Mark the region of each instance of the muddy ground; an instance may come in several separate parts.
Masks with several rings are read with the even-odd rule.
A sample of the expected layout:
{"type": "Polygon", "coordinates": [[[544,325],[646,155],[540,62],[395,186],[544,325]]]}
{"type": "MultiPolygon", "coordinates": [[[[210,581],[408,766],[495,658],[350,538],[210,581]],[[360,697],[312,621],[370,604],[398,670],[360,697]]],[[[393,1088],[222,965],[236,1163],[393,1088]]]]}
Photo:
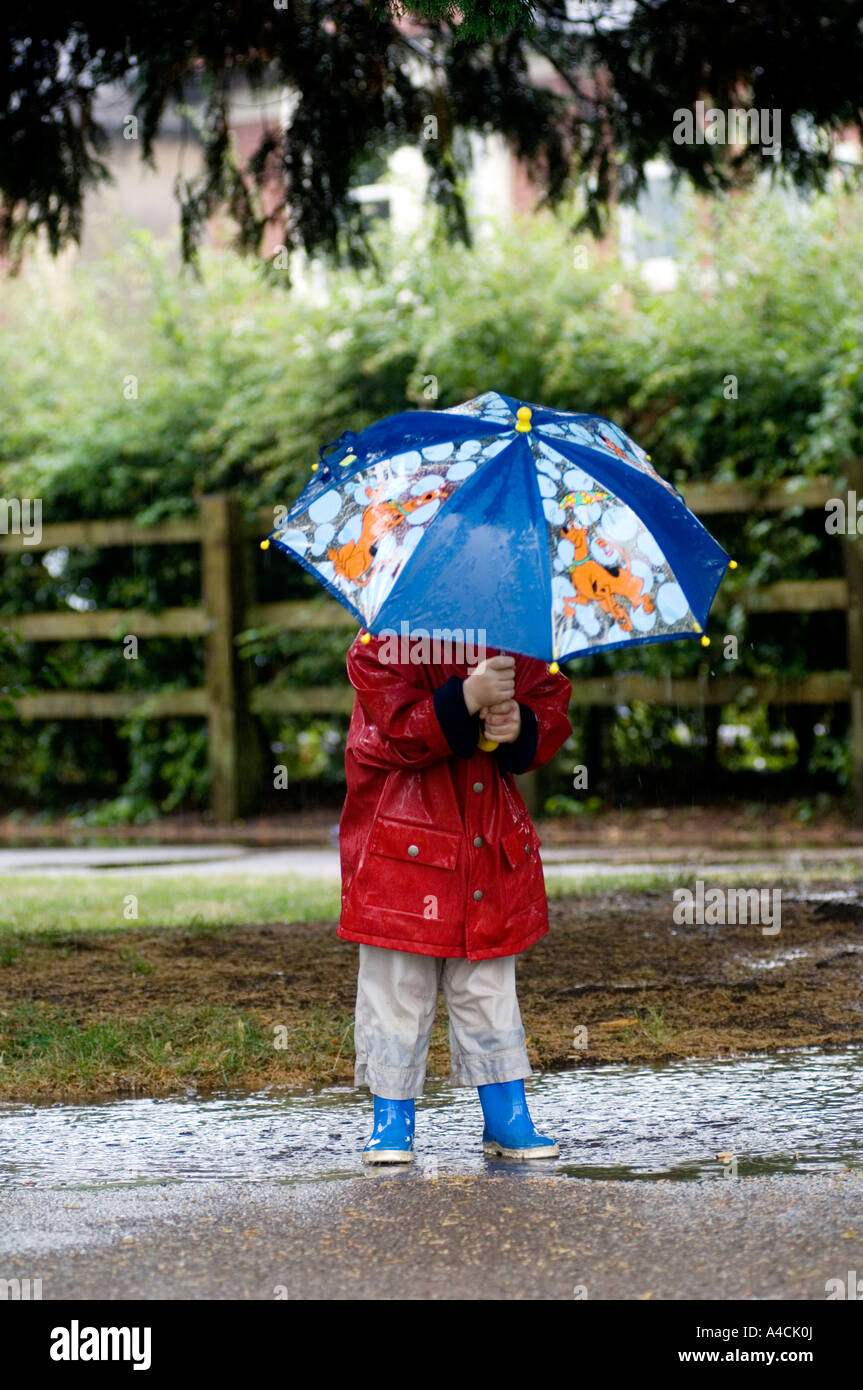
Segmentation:
{"type": "MultiPolygon", "coordinates": [[[[5,1099],[84,1099],[116,1094],[161,1094],[222,1084],[246,1087],[352,1084],[352,1029],[357,947],[337,939],[333,922],[238,927],[208,931],[160,930],[19,941],[0,966],[0,1096],[5,1099]],[[139,1020],[157,1018],[164,1041],[156,1051],[122,1050],[77,1079],[67,1064],[62,1076],[47,1065],[36,1077],[17,1067],[12,1023],[30,1000],[50,1018],[83,1029],[99,1024],[116,1025],[118,1032],[139,1020]],[[245,1020],[246,1040],[254,1035],[259,1042],[234,1055],[230,1075],[190,1062],[188,1027],[203,1003],[245,1020]],[[271,1042],[277,1025],[287,1028],[288,1046],[278,1050],[271,1042]]],[[[518,960],[519,995],[532,1065],[541,1070],[618,1061],[643,1061],[863,1041],[863,895],[856,901],[822,902],[795,900],[796,888],[783,893],[781,931],[770,937],[755,925],[675,926],[669,892],[595,894],[550,901],[550,932],[518,960]]],[[[429,1077],[446,1077],[448,1069],[446,1015],[441,997],[429,1061],[429,1077]]]]}

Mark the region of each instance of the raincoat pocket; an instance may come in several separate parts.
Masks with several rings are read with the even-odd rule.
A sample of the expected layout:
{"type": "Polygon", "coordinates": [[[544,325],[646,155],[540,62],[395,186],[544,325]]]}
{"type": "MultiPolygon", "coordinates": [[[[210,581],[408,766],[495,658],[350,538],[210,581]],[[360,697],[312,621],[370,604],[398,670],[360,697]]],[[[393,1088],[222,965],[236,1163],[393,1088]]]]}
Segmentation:
{"type": "Polygon", "coordinates": [[[376,821],[369,848],[371,854],[424,866],[453,871],[456,867],[462,838],[454,833],[393,818],[383,817],[376,821]]]}
{"type": "Polygon", "coordinates": [[[501,846],[510,868],[514,870],[525,863],[538,858],[538,851],[541,841],[532,823],[528,821],[516,827],[501,839],[501,846]]]}
{"type": "Polygon", "coordinates": [[[404,944],[406,937],[430,945],[446,940],[450,925],[464,915],[464,896],[463,873],[459,872],[463,836],[458,834],[394,818],[382,817],[375,822],[357,887],[366,912],[373,918],[375,934],[379,943],[394,938],[404,944]]]}

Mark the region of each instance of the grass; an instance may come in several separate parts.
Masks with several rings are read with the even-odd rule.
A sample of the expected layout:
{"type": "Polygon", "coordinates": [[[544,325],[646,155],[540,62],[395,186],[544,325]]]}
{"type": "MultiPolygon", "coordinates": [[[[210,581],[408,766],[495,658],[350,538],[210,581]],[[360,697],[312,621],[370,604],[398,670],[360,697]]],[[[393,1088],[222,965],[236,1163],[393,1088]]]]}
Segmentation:
{"type": "Polygon", "coordinates": [[[673,1031],[665,1018],[663,1010],[648,1004],[644,1010],[637,1015],[637,1027],[642,1036],[657,1047],[664,1047],[670,1040],[673,1035],[673,1031]]]}
{"type": "MultiPolygon", "coordinates": [[[[636,893],[687,888],[694,891],[698,880],[708,886],[731,887],[805,887],[810,884],[823,884],[827,879],[831,888],[860,881],[861,863],[853,861],[831,861],[823,862],[809,869],[793,869],[783,866],[773,874],[765,874],[759,864],[742,864],[734,869],[709,864],[682,872],[677,866],[660,867],[636,873],[623,873],[615,869],[576,879],[555,873],[553,864],[545,869],[547,896],[556,898],[613,892],[636,893]]],[[[769,863],[769,855],[765,855],[765,863],[769,863]]]]}
{"type": "Polygon", "coordinates": [[[0,909],[0,932],[15,936],[96,931],[138,930],[166,926],[207,929],[244,923],[333,920],[339,916],[339,884],[296,877],[241,875],[161,875],[156,873],[104,871],[77,874],[7,874],[0,909]]]}
{"type": "Polygon", "coordinates": [[[228,1087],[242,1077],[255,1073],[261,1084],[277,1082],[299,1071],[313,1085],[332,1080],[333,1058],[353,1056],[353,1017],[337,1010],[315,1007],[308,1009],[302,1023],[282,1031],[267,1028],[249,1011],[238,1012],[226,1005],[193,1005],[122,1017],[117,1015],[83,1027],[65,1011],[33,999],[0,1013],[0,1097],[14,1079],[14,1094],[67,1096],[174,1092],[183,1087],[228,1087]]]}
{"type": "MultiPolygon", "coordinates": [[[[203,930],[272,922],[337,921],[340,907],[339,883],[295,876],[170,874],[112,870],[86,873],[40,874],[7,874],[0,909],[0,961],[14,959],[15,944],[2,938],[87,931],[117,931],[172,927],[203,930]]],[[[555,873],[553,863],[545,872],[549,897],[580,896],[604,892],[638,892],[695,886],[697,878],[715,884],[750,886],[763,878],[746,865],[733,872],[718,872],[710,865],[681,874],[679,869],[659,867],[630,875],[614,867],[577,880],[555,873]]],[[[860,864],[840,861],[830,863],[830,879],[836,884],[860,878],[860,864]]],[[[825,877],[823,864],[817,870],[783,871],[782,880],[804,883],[825,877]]]]}
{"type": "Polygon", "coordinates": [[[611,870],[576,879],[568,876],[556,875],[552,866],[545,870],[547,896],[556,898],[596,894],[607,892],[623,892],[636,893],[682,886],[693,888],[697,877],[705,878],[704,874],[681,875],[668,870],[648,871],[636,874],[629,874],[611,870]]]}
{"type": "Polygon", "coordinates": [[[120,950],[117,956],[131,974],[150,975],[155,973],[155,966],[145,958],[139,955],[133,950],[120,950]]]}
{"type": "MultiPolygon", "coordinates": [[[[112,1096],[182,1094],[183,1090],[304,1088],[351,1084],[357,948],[336,937],[337,885],[294,880],[176,877],[141,872],[126,874],[6,878],[0,937],[0,1101],[99,1100],[112,1096]],[[117,904],[129,891],[138,894],[139,918],[118,917],[117,904]]],[[[744,955],[770,956],[780,946],[747,924],[673,929],[671,889],[698,880],[751,882],[755,876],[743,865],[727,877],[696,868],[682,875],[662,866],[629,877],[616,870],[593,876],[587,886],[551,876],[550,931],[520,960],[524,1016],[534,1066],[570,1066],[574,1022],[586,1026],[590,1039],[590,1062],[625,1061],[858,1041],[859,962],[846,948],[857,930],[841,912],[835,918],[803,902],[790,904],[781,939],[807,948],[779,971],[753,973],[746,993],[729,1005],[744,955]],[[633,1026],[620,1027],[622,980],[636,987],[633,1026]],[[817,969],[829,946],[836,970],[817,969]],[[777,984],[790,986],[777,999],[777,984]]],[[[444,1075],[447,1057],[445,1012],[440,998],[430,1057],[431,1075],[444,1075]]]]}
{"type": "MultiPolygon", "coordinates": [[[[195,873],[187,877],[138,871],[71,874],[7,874],[0,909],[0,965],[11,963],[19,952],[18,938],[94,931],[109,932],[171,927],[214,932],[241,924],[259,925],[276,922],[337,921],[340,908],[339,883],[287,876],[226,875],[210,877],[195,873]]],[[[637,893],[687,887],[693,890],[698,878],[713,885],[763,886],[772,881],[745,865],[724,872],[709,865],[682,873],[679,869],[658,867],[633,874],[614,868],[577,879],[556,874],[553,863],[545,870],[548,897],[587,896],[604,892],[637,893]]],[[[829,865],[830,880],[834,886],[860,879],[859,863],[838,861],[829,865]]],[[[808,870],[782,870],[782,882],[804,885],[825,878],[824,865],[808,870]]]]}
{"type": "MultiPolygon", "coordinates": [[[[354,955],[334,938],[341,891],[336,881],[254,874],[166,874],[138,868],[68,874],[8,874],[5,879],[0,919],[0,1099],[91,1099],[113,1095],[167,1095],[191,1087],[203,1091],[232,1087],[324,1086],[349,1080],[354,1056],[352,1003],[354,955]]],[[[694,888],[698,879],[725,886],[770,882],[753,864],[680,868],[657,865],[631,875],[612,865],[605,872],[600,861],[587,878],[576,880],[547,869],[547,889],[553,903],[569,897],[575,918],[598,917],[602,932],[629,927],[630,902],[646,891],[668,896],[643,899],[638,911],[666,925],[674,887],[694,888]],[[622,895],[618,903],[590,905],[602,893],[622,895]]],[[[639,1009],[634,1033],[650,1056],[666,1053],[692,1026],[673,999],[674,1030],[662,1008],[639,1009]]],[[[571,1024],[571,1004],[561,1000],[562,1023],[547,1000],[532,1029],[543,1028],[542,1054],[557,1059],[571,1024]]],[[[830,856],[830,886],[860,879],[860,864],[830,856]]],[[[801,886],[824,878],[828,865],[820,861],[816,871],[782,871],[782,884],[801,886]]],[[[445,1033],[436,1023],[431,1055],[438,1066],[445,1055],[445,1033]]],[[[581,978],[583,962],[575,955],[568,973],[558,962],[552,977],[581,978]]],[[[596,998],[599,1019],[616,1004],[596,998]]],[[[645,945],[640,930],[636,959],[641,970],[645,945]]],[[[601,1034],[605,1049],[624,1043],[601,1034]]]]}

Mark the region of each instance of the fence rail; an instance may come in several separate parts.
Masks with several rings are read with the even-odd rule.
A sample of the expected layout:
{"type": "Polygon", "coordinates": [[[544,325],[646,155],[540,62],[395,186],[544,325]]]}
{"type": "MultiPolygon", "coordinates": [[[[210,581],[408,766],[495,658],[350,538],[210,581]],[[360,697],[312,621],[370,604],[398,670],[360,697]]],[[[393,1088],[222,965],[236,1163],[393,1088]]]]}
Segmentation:
{"type": "MultiPolygon", "coordinates": [[[[0,534],[0,555],[68,548],[197,543],[201,549],[201,604],[167,608],[155,613],[142,609],[27,613],[0,622],[27,641],[122,640],[125,636],[202,638],[205,645],[205,685],[198,689],[143,692],[51,691],[23,695],[13,700],[16,719],[121,719],[138,710],[158,718],[184,716],[208,719],[212,812],[217,822],[226,823],[255,809],[265,753],[256,716],[278,713],[349,714],[354,694],[348,685],[288,688],[278,682],[254,686],[251,665],[239,660],[235,638],[246,628],[269,628],[280,631],[354,629],[354,618],[331,598],[263,603],[255,602],[251,544],[272,530],[272,509],[261,508],[247,521],[237,497],[221,494],[200,498],[197,515],[144,527],[125,519],[89,520],[45,524],[35,544],[19,536],[0,534]]],[[[863,560],[856,545],[845,544],[845,578],[781,581],[740,596],[745,609],[751,613],[847,611],[848,670],[815,672],[793,681],[724,676],[650,678],[630,673],[575,681],[572,702],[578,706],[611,706],[637,701],[660,705],[720,705],[742,700],[783,704],[850,703],[855,802],[863,816],[863,560]]],[[[759,492],[742,483],[691,482],[685,489],[686,504],[698,515],[822,507],[846,487],[863,497],[863,461],[852,461],[842,483],[831,477],[788,478],[759,492]]]]}

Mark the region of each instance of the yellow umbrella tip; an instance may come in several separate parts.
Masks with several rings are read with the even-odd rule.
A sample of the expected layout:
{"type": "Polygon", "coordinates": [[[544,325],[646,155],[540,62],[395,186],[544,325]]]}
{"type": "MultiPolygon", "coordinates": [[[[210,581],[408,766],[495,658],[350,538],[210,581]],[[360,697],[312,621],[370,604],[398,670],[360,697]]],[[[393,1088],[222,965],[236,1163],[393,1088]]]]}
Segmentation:
{"type": "Polygon", "coordinates": [[[560,668],[558,663],[559,662],[555,661],[550,664],[548,669],[550,674],[554,675],[558,673],[560,668]]]}
{"type": "Polygon", "coordinates": [[[517,410],[517,423],[515,428],[519,432],[529,432],[532,428],[530,423],[532,415],[532,411],[530,407],[522,406],[517,410]]]}
{"type": "Polygon", "coordinates": [[[367,644],[370,642],[371,638],[370,634],[367,632],[363,632],[360,637],[360,642],[363,644],[367,644]]]}
{"type": "Polygon", "coordinates": [[[265,539],[260,542],[260,547],[263,551],[270,547],[270,539],[265,539]]]}
{"type": "Polygon", "coordinates": [[[738,561],[731,559],[729,562],[729,568],[734,569],[738,568],[738,561]]]}
{"type": "Polygon", "coordinates": [[[704,647],[709,647],[711,640],[707,635],[702,635],[701,640],[701,645],[704,647]]]}

